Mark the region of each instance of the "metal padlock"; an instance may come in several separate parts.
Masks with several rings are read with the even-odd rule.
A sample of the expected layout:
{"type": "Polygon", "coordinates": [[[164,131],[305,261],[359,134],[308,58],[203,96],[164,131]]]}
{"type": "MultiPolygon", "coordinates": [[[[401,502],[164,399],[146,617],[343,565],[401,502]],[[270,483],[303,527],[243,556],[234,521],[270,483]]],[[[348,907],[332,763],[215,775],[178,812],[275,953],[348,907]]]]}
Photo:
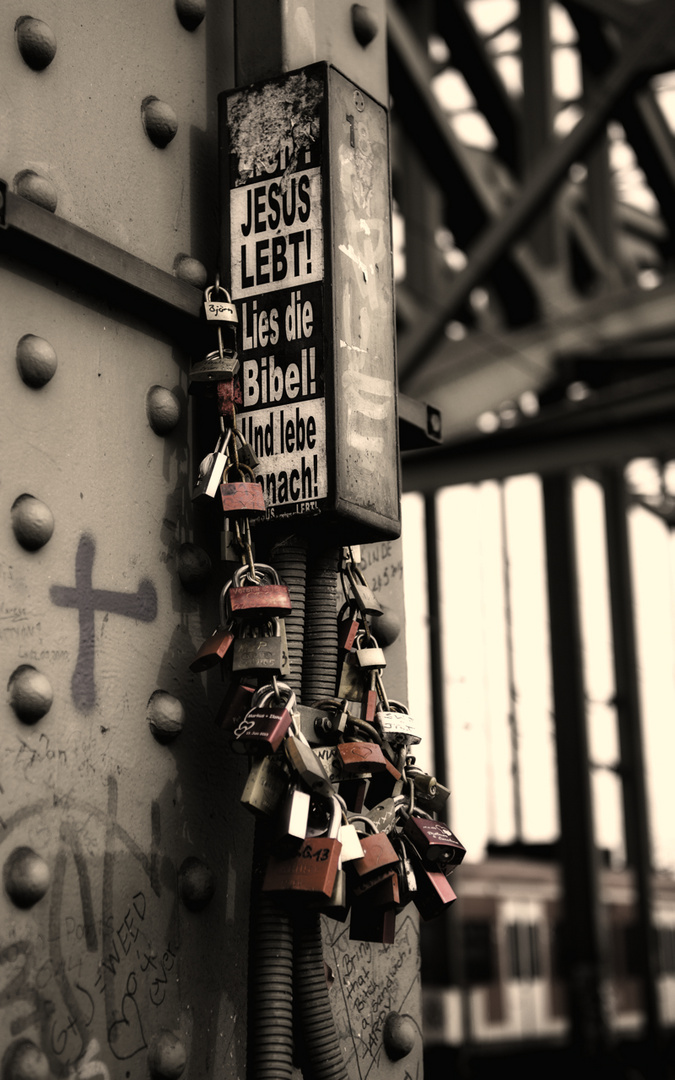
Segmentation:
{"type": "Polygon", "coordinates": [[[272,675],[280,677],[284,668],[283,641],[281,635],[280,619],[273,619],[268,624],[274,628],[274,634],[262,634],[258,626],[243,625],[234,640],[232,651],[232,670],[234,674],[262,672],[266,675],[272,675]]]}
{"type": "Polygon", "coordinates": [[[278,812],[274,843],[275,852],[281,857],[287,857],[295,853],[307,836],[311,797],[309,793],[300,789],[296,785],[292,785],[288,791],[278,812]]]}
{"type": "Polygon", "coordinates": [[[358,834],[355,826],[350,822],[343,822],[340,827],[339,836],[342,846],[342,851],[341,855],[343,863],[349,862],[355,859],[364,858],[364,851],[358,834]]]}
{"type": "Polygon", "coordinates": [[[379,646],[372,634],[368,637],[365,631],[361,630],[356,634],[354,645],[355,650],[353,656],[359,668],[363,671],[369,672],[372,671],[381,672],[386,666],[386,660],[383,649],[379,646]],[[368,642],[365,646],[364,641],[368,642]]]}
{"type": "Polygon", "coordinates": [[[206,288],[205,293],[204,310],[207,321],[215,321],[220,323],[237,324],[239,320],[236,308],[231,299],[230,293],[223,287],[218,284],[206,288]],[[224,294],[224,301],[220,294],[224,294]]]}
{"type": "Polygon", "coordinates": [[[393,944],[395,940],[396,916],[396,911],[394,907],[374,907],[366,897],[356,899],[352,906],[349,931],[350,940],[367,941],[384,944],[393,944]]]}
{"type": "Polygon", "coordinates": [[[238,373],[240,364],[237,352],[232,348],[221,348],[210,351],[202,360],[191,363],[189,377],[192,382],[224,382],[232,378],[238,373]]]}
{"type": "Polygon", "coordinates": [[[352,649],[357,634],[362,628],[363,624],[356,614],[358,610],[356,603],[353,601],[349,601],[343,605],[338,615],[338,647],[348,652],[352,649]]]}
{"type": "Polygon", "coordinates": [[[220,616],[220,621],[218,626],[200,648],[195,658],[188,667],[194,672],[201,672],[217,665],[227,654],[235,639],[234,626],[233,621],[226,618],[225,611],[225,597],[230,585],[229,581],[221,591],[219,602],[220,616]]]}
{"type": "Polygon", "coordinates": [[[350,869],[360,878],[364,878],[386,867],[394,866],[398,861],[398,856],[389,839],[385,833],[374,832],[361,838],[361,843],[364,853],[363,858],[354,860],[350,863],[350,869]]]}
{"type": "Polygon", "coordinates": [[[267,756],[254,762],[249,773],[241,798],[242,804],[254,814],[274,815],[288,789],[289,775],[283,763],[276,756],[267,756]]]}
{"type": "Polygon", "coordinates": [[[314,794],[329,798],[334,798],[334,790],[324,766],[307,742],[300,735],[296,729],[293,734],[289,735],[284,742],[284,747],[290,767],[298,777],[314,794]]]}
{"type": "Polygon", "coordinates": [[[417,884],[414,870],[402,837],[394,833],[391,837],[392,843],[399,856],[399,862],[396,868],[399,882],[399,911],[413,900],[413,895],[417,890],[417,884]]]}
{"type": "Polygon", "coordinates": [[[456,899],[456,895],[444,873],[430,870],[424,866],[422,859],[412,843],[406,841],[406,850],[414,872],[417,886],[416,891],[412,893],[412,899],[423,920],[427,921],[439,915],[451,905],[456,899]]]}
{"type": "Polygon", "coordinates": [[[456,866],[460,864],[464,857],[466,850],[451,830],[444,822],[423,818],[412,813],[404,821],[402,833],[411,840],[424,862],[441,867],[456,866]]]}
{"type": "Polygon", "coordinates": [[[248,466],[240,462],[239,466],[229,465],[226,475],[228,478],[220,486],[220,491],[223,509],[227,516],[258,516],[266,514],[266,507],[264,493],[261,485],[257,481],[252,469],[248,466]],[[250,474],[251,480],[229,481],[229,475],[233,470],[238,471],[241,478],[246,473],[250,474]]]}
{"type": "Polygon", "coordinates": [[[342,764],[342,769],[345,777],[371,775],[377,772],[386,771],[390,764],[385,758],[379,745],[374,742],[355,741],[339,743],[337,748],[342,764]]]}
{"type": "Polygon", "coordinates": [[[240,461],[255,471],[260,465],[260,460],[250,443],[246,440],[242,432],[237,428],[235,431],[235,436],[238,442],[237,451],[237,456],[240,461]]]}
{"type": "Polygon", "coordinates": [[[213,499],[218,493],[219,486],[228,463],[228,459],[226,451],[231,435],[231,429],[220,435],[214,451],[202,460],[199,469],[199,475],[192,492],[191,497],[192,501],[203,500],[207,498],[213,499]]]}
{"type": "Polygon", "coordinates": [[[378,709],[375,713],[374,722],[382,737],[390,742],[402,745],[415,745],[421,743],[421,738],[418,733],[419,725],[409,714],[407,708],[400,702],[388,700],[389,709],[378,709]]]}
{"type": "Polygon", "coordinates": [[[253,571],[246,565],[241,566],[233,575],[232,586],[228,594],[228,606],[230,614],[237,619],[265,619],[283,617],[291,611],[292,605],[288,587],[280,582],[279,577],[274,568],[265,564],[253,563],[253,571]]]}
{"type": "Polygon", "coordinates": [[[331,815],[327,835],[306,839],[297,854],[290,858],[282,859],[274,855],[269,859],[261,890],[268,892],[293,892],[309,893],[331,899],[339,866],[341,847],[338,835],[342,811],[337,799],[333,797],[331,801],[331,815]]]}
{"type": "Polygon", "coordinates": [[[295,703],[295,695],[289,685],[278,681],[275,686],[271,684],[259,688],[253,696],[250,710],[232,731],[236,748],[242,752],[257,755],[268,755],[274,753],[280,746],[292,722],[292,710],[295,703]]]}
{"type": "Polygon", "coordinates": [[[317,901],[317,905],[323,915],[334,920],[344,923],[348,917],[351,905],[348,898],[347,879],[344,869],[339,865],[333,890],[330,899],[321,898],[317,901]]]}
{"type": "Polygon", "coordinates": [[[408,801],[404,798],[400,798],[388,797],[370,809],[369,808],[368,816],[373,823],[378,832],[390,833],[396,824],[399,810],[408,801]]]}
{"type": "Polygon", "coordinates": [[[359,569],[353,562],[348,562],[345,568],[355,602],[362,615],[381,616],[383,611],[374,594],[367,584],[363,575],[359,569]]]}
{"type": "Polygon", "coordinates": [[[338,786],[338,794],[344,800],[348,810],[353,813],[359,814],[362,812],[370,780],[364,777],[357,777],[353,778],[340,780],[338,786]]]}
{"type": "Polygon", "coordinates": [[[443,811],[450,794],[450,789],[441,784],[435,777],[412,765],[406,765],[406,775],[414,784],[416,802],[424,811],[439,813],[443,811]]]}
{"type": "Polygon", "coordinates": [[[229,684],[216,716],[216,723],[226,731],[231,732],[234,728],[250,709],[255,687],[242,684],[234,678],[229,684]]]}

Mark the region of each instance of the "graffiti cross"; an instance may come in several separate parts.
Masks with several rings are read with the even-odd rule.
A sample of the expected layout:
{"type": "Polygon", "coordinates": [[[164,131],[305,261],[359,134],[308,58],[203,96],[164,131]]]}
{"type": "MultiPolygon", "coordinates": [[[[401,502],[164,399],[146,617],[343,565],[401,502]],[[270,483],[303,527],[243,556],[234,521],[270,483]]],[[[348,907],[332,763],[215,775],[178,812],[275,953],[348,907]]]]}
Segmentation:
{"type": "Polygon", "coordinates": [[[79,711],[86,712],[96,704],[96,689],[94,677],[95,643],[95,629],[94,612],[102,611],[125,616],[146,622],[152,622],[157,616],[157,595],[153,583],[146,579],[141,581],[136,593],[126,593],[92,588],[92,579],[95,545],[93,538],[85,534],[81,536],[76,554],[75,587],[53,585],[50,591],[51,601],[57,606],[75,608],[79,611],[79,646],[78,657],[71,684],[73,701],[79,711]]]}

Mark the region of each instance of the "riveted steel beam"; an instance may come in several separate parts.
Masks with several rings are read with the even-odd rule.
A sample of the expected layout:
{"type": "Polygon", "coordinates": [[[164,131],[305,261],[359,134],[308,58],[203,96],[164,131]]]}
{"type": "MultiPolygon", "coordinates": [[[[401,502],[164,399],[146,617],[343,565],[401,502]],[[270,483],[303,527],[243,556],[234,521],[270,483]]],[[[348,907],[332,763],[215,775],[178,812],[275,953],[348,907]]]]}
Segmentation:
{"type": "Polygon", "coordinates": [[[489,226],[469,249],[468,265],[457,277],[450,289],[443,309],[431,320],[410,336],[405,356],[399,354],[399,366],[403,386],[409,372],[416,366],[423,363],[443,338],[445,327],[474,287],[483,281],[513,243],[534,220],[555,188],[566,175],[571,164],[583,157],[621,98],[638,81],[653,50],[663,36],[671,33],[675,24],[675,8],[659,8],[658,12],[647,24],[632,46],[615,64],[597,90],[583,117],[569,135],[544,154],[520,193],[506,212],[489,226]]]}

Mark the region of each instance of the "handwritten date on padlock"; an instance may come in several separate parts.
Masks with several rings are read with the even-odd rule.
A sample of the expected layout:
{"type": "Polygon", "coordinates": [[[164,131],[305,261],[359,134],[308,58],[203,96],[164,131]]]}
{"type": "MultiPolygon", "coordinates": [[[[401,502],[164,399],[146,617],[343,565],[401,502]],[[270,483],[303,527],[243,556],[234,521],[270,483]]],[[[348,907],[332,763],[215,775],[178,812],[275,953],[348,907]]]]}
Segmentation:
{"type": "Polygon", "coordinates": [[[279,747],[292,722],[292,713],[286,709],[277,709],[264,708],[252,709],[237,725],[233,731],[234,738],[245,751],[254,755],[265,755],[274,753],[279,747]]]}

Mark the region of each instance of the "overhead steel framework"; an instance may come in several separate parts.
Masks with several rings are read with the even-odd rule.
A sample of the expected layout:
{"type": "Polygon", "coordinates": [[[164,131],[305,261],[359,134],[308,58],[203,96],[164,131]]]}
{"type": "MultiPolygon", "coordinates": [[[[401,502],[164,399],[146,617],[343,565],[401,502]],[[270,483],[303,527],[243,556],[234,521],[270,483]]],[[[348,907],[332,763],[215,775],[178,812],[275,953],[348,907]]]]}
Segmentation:
{"type": "MultiPolygon", "coordinates": [[[[675,456],[675,7],[670,0],[389,0],[388,50],[394,138],[393,183],[406,256],[397,287],[399,382],[406,394],[429,401],[442,412],[444,448],[405,456],[403,488],[425,493],[429,581],[435,583],[438,538],[433,494],[444,485],[535,472],[543,477],[561,831],[560,859],[568,912],[570,978],[568,984],[572,1042],[580,1064],[598,1061],[611,1049],[602,989],[606,968],[598,901],[598,862],[592,828],[571,489],[573,472],[591,470],[601,480],[605,501],[627,857],[636,881],[647,1058],[645,1068],[654,1076],[663,1068],[652,919],[650,835],[645,790],[623,467],[632,456],[651,456],[662,462],[675,456]]],[[[446,725],[440,647],[431,652],[435,724],[446,725]]],[[[437,735],[437,750],[445,754],[445,736],[437,735]]]]}

